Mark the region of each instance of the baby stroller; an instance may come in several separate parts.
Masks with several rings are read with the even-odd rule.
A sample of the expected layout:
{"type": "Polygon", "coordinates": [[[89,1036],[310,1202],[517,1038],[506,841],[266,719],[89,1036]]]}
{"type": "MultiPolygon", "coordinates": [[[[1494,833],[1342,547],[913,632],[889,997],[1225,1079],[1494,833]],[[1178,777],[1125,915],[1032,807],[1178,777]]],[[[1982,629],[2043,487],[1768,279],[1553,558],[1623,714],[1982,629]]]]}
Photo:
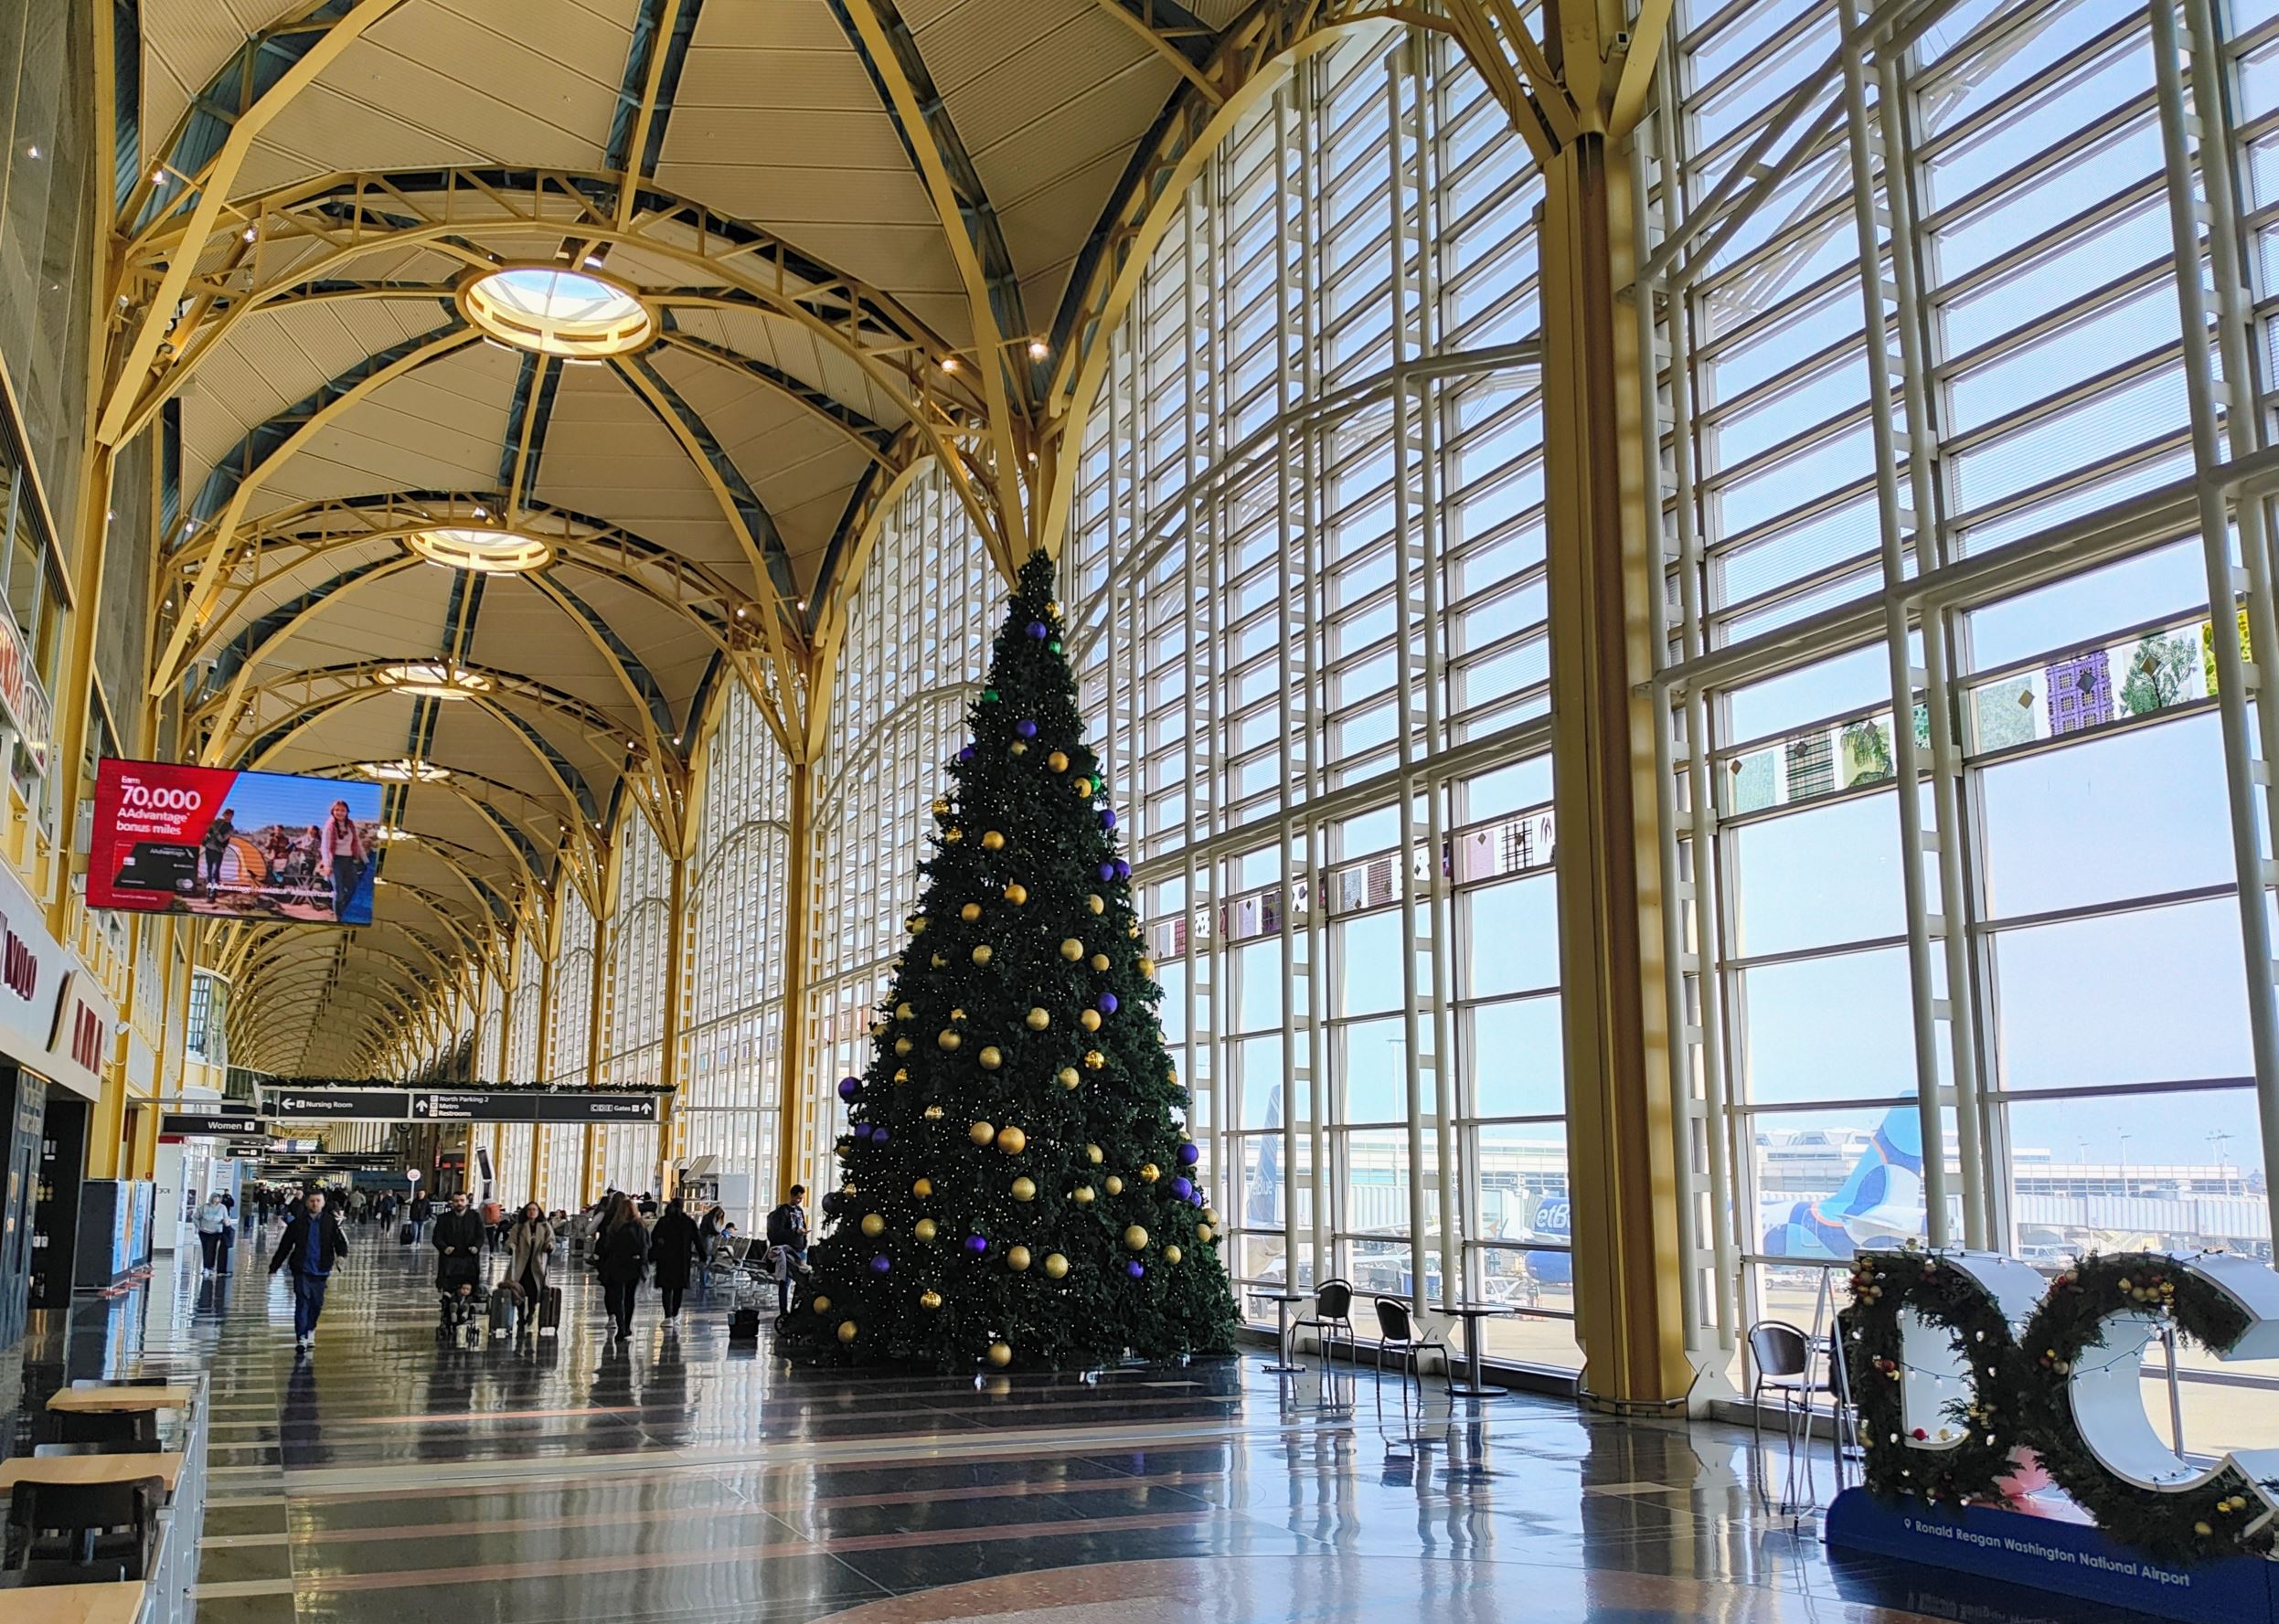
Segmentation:
{"type": "Polygon", "coordinates": [[[453,1341],[463,1331],[471,1341],[479,1341],[488,1293],[483,1281],[479,1257],[474,1254],[455,1255],[440,1257],[435,1285],[440,1295],[438,1340],[453,1341]]]}

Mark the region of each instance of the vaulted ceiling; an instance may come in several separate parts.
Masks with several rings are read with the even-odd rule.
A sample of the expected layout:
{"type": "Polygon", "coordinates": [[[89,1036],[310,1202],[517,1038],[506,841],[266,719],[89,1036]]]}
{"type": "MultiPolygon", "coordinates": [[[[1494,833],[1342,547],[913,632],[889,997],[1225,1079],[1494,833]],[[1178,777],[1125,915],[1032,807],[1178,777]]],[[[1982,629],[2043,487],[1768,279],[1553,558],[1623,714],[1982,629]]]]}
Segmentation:
{"type": "Polygon", "coordinates": [[[345,776],[371,761],[417,765],[391,788],[380,925],[353,934],[274,926],[233,933],[240,1058],[267,1070],[350,1071],[375,1064],[440,979],[459,976],[564,875],[598,892],[610,827],[637,801],[669,828],[683,810],[687,744],[720,683],[748,682],[798,749],[813,631],[864,516],[900,469],[933,455],[1007,557],[1037,530],[1036,409],[1062,364],[1076,297],[1174,108],[1194,101],[1229,27],[1274,0],[145,0],[136,58],[119,64],[121,294],[101,437],[113,445],[154,430],[179,442],[179,509],[167,517],[154,696],[181,696],[185,753],[213,763],[345,776]],[[516,266],[577,271],[639,301],[646,339],[624,354],[538,354],[485,331],[472,281],[516,266]],[[527,574],[441,568],[409,544],[445,527],[516,532],[548,559],[527,574]]]}

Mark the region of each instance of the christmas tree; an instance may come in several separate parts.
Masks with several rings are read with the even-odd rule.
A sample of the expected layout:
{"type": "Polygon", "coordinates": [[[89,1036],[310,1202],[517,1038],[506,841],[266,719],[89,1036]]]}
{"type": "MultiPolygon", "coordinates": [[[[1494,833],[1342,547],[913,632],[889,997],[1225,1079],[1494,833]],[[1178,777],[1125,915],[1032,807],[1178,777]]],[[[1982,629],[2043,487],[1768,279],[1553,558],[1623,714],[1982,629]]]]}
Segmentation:
{"type": "Polygon", "coordinates": [[[1047,557],[1039,552],[1022,569],[983,692],[970,712],[971,741],[950,765],[951,794],[932,803],[936,830],[921,903],[876,1025],[868,1074],[839,1082],[851,1130],[838,1142],[843,1178],[778,1345],[812,1362],[1054,1369],[1231,1349],[1236,1312],[1182,1117],[1185,1102],[1154,1011],[1159,996],[1134,910],[1107,788],[1086,745],[1047,557]]]}

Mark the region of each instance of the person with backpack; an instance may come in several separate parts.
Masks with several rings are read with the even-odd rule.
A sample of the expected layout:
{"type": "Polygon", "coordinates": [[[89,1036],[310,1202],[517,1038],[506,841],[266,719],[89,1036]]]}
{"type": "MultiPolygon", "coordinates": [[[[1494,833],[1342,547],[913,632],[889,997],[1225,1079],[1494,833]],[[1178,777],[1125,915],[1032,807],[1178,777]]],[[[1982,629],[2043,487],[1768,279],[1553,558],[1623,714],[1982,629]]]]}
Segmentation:
{"type": "Polygon", "coordinates": [[[296,1349],[306,1350],[312,1345],[314,1330],[321,1316],[331,1273],[339,1261],[349,1254],[337,1215],[328,1209],[324,1193],[313,1190],[306,1197],[301,1213],[289,1222],[268,1268],[272,1276],[290,1262],[293,1268],[296,1349]]]}
{"type": "Polygon", "coordinates": [[[696,1222],[687,1214],[682,1202],[676,1198],[667,1201],[650,1233],[650,1266],[653,1278],[660,1292],[665,1322],[669,1328],[676,1322],[693,1267],[708,1261],[701,1253],[702,1235],[696,1222]]]}
{"type": "Polygon", "coordinates": [[[784,1202],[770,1213],[766,1220],[765,1237],[768,1247],[783,1254],[776,1278],[780,1319],[788,1310],[792,1271],[807,1272],[808,1224],[804,1204],[806,1193],[804,1185],[794,1184],[784,1202]]]}
{"type": "Polygon", "coordinates": [[[618,1339],[622,1349],[631,1337],[633,1315],[638,1287],[646,1271],[649,1250],[649,1236],[630,1196],[618,1194],[597,1237],[594,1250],[594,1266],[603,1286],[605,1304],[610,1320],[609,1334],[618,1339]]]}

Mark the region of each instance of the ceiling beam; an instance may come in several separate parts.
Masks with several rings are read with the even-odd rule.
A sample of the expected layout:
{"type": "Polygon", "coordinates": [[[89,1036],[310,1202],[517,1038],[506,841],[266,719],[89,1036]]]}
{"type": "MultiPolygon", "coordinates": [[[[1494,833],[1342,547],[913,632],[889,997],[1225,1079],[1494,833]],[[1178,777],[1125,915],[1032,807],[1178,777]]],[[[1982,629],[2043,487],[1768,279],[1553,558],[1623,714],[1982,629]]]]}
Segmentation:
{"type": "Polygon", "coordinates": [[[1100,8],[1137,35],[1169,63],[1214,106],[1224,104],[1225,95],[1203,70],[1218,33],[1174,0],[1095,0],[1100,8]]]}

